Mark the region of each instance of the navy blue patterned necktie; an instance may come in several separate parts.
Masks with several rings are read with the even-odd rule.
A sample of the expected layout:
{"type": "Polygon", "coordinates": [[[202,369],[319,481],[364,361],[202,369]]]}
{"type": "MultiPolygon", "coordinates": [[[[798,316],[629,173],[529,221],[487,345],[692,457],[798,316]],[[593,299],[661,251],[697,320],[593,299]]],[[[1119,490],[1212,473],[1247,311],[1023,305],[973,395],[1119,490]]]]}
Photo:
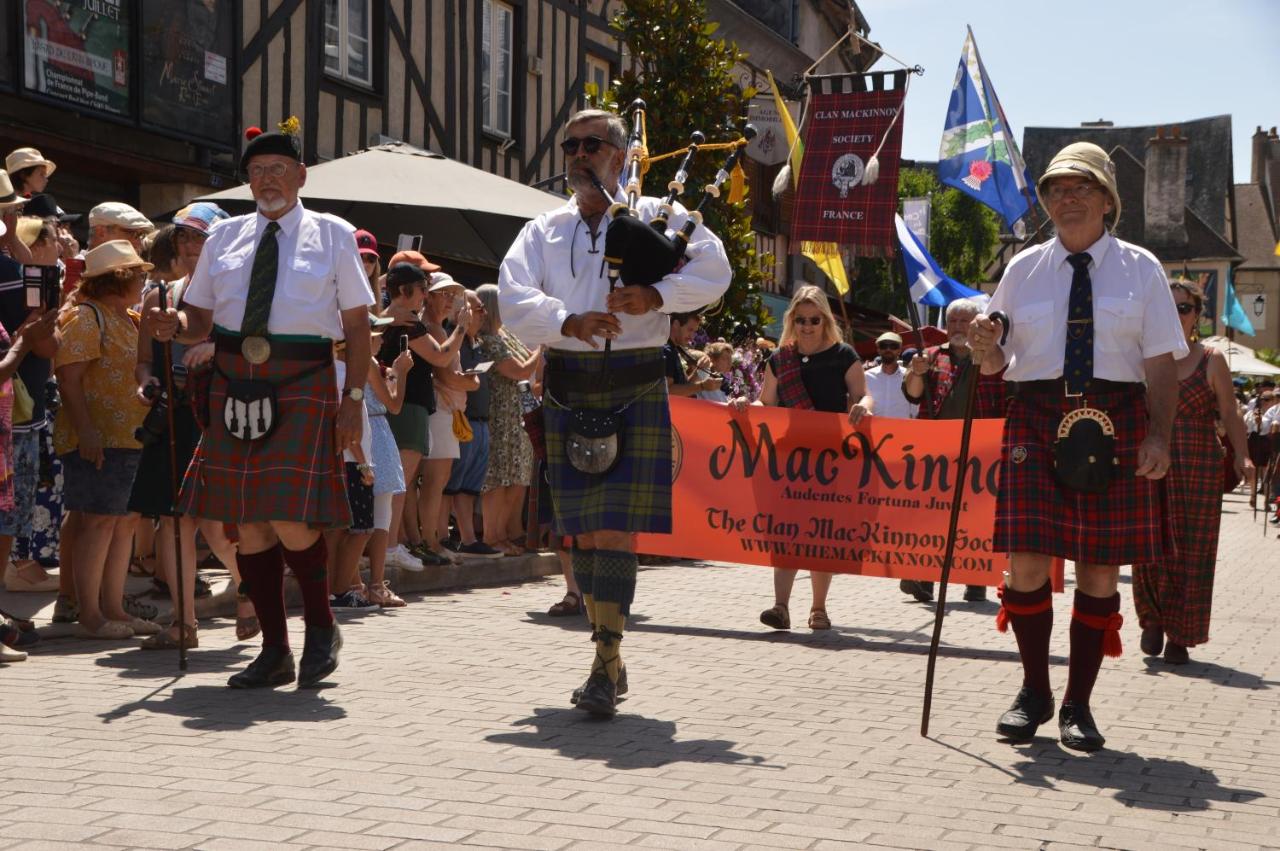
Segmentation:
{"type": "Polygon", "coordinates": [[[1064,357],[1063,374],[1066,384],[1066,393],[1070,395],[1084,394],[1093,376],[1094,336],[1092,286],[1089,270],[1091,256],[1084,252],[1070,255],[1067,259],[1073,270],[1072,282],[1069,301],[1067,337],[1064,357]]]}

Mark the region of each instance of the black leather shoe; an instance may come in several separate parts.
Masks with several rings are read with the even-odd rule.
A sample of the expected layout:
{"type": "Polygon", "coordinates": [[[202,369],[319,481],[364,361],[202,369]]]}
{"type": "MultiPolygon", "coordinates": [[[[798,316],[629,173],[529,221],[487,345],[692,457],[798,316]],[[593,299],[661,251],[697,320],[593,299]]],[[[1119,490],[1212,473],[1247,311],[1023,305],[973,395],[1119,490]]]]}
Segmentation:
{"type": "Polygon", "coordinates": [[[1169,641],[1164,648],[1163,660],[1166,664],[1175,665],[1185,665],[1190,661],[1189,657],[1188,648],[1175,642],[1169,641]]]}
{"type": "Polygon", "coordinates": [[[597,717],[612,718],[616,713],[616,687],[604,673],[594,673],[588,678],[576,705],[578,709],[586,711],[597,717]]]}
{"type": "Polygon", "coordinates": [[[320,682],[336,670],[343,642],[339,628],[336,623],[330,627],[321,627],[307,626],[305,630],[305,642],[300,664],[298,681],[299,687],[310,687],[320,682]]]}
{"type": "Polygon", "coordinates": [[[899,587],[901,592],[913,597],[919,602],[926,603],[934,601],[932,582],[924,582],[904,579],[900,581],[899,587]]]}
{"type": "Polygon", "coordinates": [[[1023,742],[1032,740],[1039,726],[1051,720],[1054,712],[1054,700],[1052,695],[1040,695],[1023,685],[1009,710],[1000,717],[997,726],[997,733],[1002,738],[1017,742],[1023,742]]]}
{"type": "MultiPolygon", "coordinates": [[[[627,669],[624,664],[619,673],[619,677],[615,687],[615,692],[616,698],[622,698],[628,691],[627,669]]],[[[587,683],[577,688],[572,692],[571,699],[571,704],[577,705],[590,680],[588,679],[587,683]]]]}
{"type": "Polygon", "coordinates": [[[963,597],[964,601],[969,602],[985,602],[987,598],[986,586],[966,586],[963,597]]]}
{"type": "Polygon", "coordinates": [[[1140,640],[1140,647],[1142,651],[1146,656],[1151,657],[1160,655],[1164,645],[1164,636],[1162,628],[1158,625],[1143,627],[1140,640]]]}
{"type": "Polygon", "coordinates": [[[1060,740],[1063,746],[1073,750],[1088,752],[1099,750],[1105,745],[1105,739],[1098,729],[1088,707],[1071,701],[1064,701],[1059,713],[1060,740]]]}
{"type": "Polygon", "coordinates": [[[245,670],[230,677],[227,683],[229,688],[246,689],[281,686],[293,682],[296,678],[294,657],[290,650],[283,647],[273,645],[264,647],[259,655],[245,670]]]}

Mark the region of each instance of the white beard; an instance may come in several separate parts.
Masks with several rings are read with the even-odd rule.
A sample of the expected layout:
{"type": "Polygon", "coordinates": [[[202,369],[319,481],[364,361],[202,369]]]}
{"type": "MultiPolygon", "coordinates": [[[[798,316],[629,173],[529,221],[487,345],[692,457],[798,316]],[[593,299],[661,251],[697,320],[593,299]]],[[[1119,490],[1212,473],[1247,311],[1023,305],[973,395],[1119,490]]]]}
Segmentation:
{"type": "Polygon", "coordinates": [[[257,201],[257,207],[259,211],[265,214],[277,212],[283,209],[287,206],[287,201],[282,195],[273,200],[263,199],[257,201]]]}

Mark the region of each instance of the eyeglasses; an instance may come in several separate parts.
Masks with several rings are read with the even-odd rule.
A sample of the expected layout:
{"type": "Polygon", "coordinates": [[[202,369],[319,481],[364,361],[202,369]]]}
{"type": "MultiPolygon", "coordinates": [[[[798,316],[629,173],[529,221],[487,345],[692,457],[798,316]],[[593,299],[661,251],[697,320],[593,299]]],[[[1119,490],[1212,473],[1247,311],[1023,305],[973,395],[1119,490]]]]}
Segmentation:
{"type": "Polygon", "coordinates": [[[1196,307],[1193,303],[1185,302],[1183,303],[1178,303],[1176,306],[1178,313],[1182,315],[1187,315],[1196,311],[1196,307]]]}
{"type": "Polygon", "coordinates": [[[580,145],[588,155],[597,153],[602,144],[610,144],[608,140],[592,135],[585,137],[569,137],[561,142],[561,147],[566,155],[573,156],[577,154],[580,145]]]}
{"type": "Polygon", "coordinates": [[[885,350],[898,350],[901,348],[899,344],[888,341],[877,343],[878,349],[885,350]]]}
{"type": "Polygon", "coordinates": [[[1070,187],[1059,185],[1052,185],[1042,193],[1047,201],[1055,203],[1062,200],[1069,195],[1078,200],[1085,200],[1096,191],[1100,191],[1102,187],[1097,183],[1087,182],[1070,187]]]}
{"type": "Polygon", "coordinates": [[[821,316],[808,317],[796,316],[792,318],[795,325],[802,326],[817,326],[821,324],[823,320],[821,316]]]}
{"type": "Polygon", "coordinates": [[[249,166],[246,171],[251,180],[256,180],[260,179],[264,176],[269,176],[273,178],[281,178],[287,173],[288,165],[284,163],[279,162],[266,165],[258,164],[249,166]]]}

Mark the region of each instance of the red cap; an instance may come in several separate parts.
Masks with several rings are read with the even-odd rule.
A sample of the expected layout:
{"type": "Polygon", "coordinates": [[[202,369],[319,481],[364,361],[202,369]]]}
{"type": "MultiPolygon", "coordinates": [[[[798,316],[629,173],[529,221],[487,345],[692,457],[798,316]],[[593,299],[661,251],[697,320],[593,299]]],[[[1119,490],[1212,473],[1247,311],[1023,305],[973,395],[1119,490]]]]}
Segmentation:
{"type": "Polygon", "coordinates": [[[357,230],[354,235],[357,246],[360,254],[378,257],[377,241],[373,234],[366,230],[357,230]]]}
{"type": "Polygon", "coordinates": [[[398,263],[409,263],[419,267],[423,271],[429,274],[435,272],[440,271],[441,267],[428,260],[424,255],[419,252],[410,250],[406,250],[395,253],[390,260],[387,267],[389,269],[398,263]]]}

